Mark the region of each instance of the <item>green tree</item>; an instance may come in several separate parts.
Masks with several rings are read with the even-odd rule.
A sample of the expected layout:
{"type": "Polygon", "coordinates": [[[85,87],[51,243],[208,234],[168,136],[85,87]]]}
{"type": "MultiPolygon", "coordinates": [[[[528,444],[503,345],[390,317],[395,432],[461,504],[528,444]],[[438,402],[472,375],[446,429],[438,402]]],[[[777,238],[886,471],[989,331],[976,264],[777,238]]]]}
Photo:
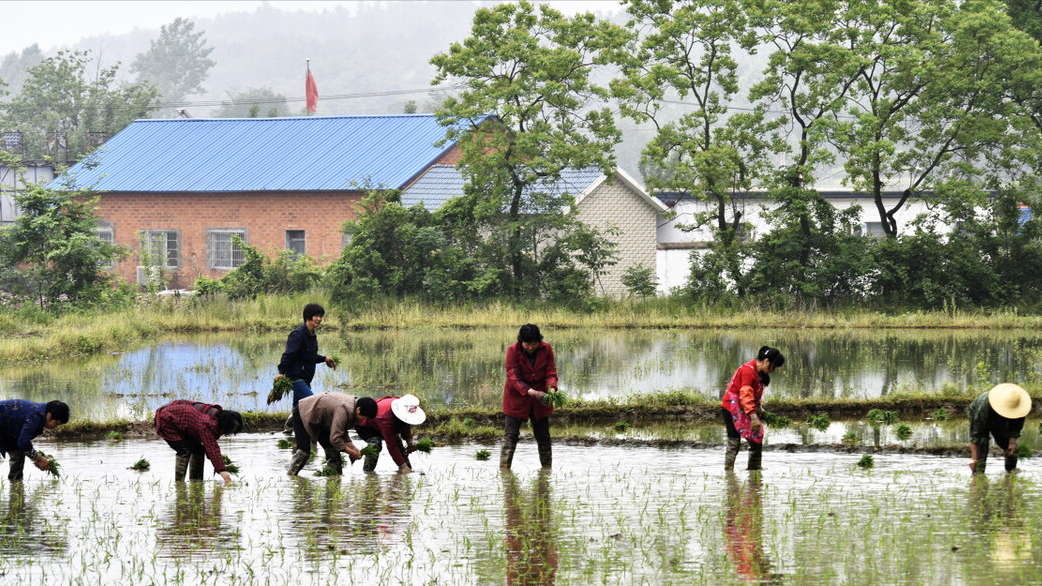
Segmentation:
{"type": "Polygon", "coordinates": [[[73,52],[61,51],[32,68],[20,91],[10,102],[4,122],[6,127],[21,129],[28,158],[47,156],[77,158],[87,155],[104,140],[136,119],[145,117],[156,108],[156,89],[148,84],[122,84],[118,82],[119,65],[103,68],[93,68],[90,52],[73,52]]]}
{"type": "Polygon", "coordinates": [[[100,269],[125,253],[122,249],[97,237],[96,198],[87,193],[51,190],[35,185],[26,191],[17,193],[14,197],[21,214],[10,227],[3,231],[0,257],[4,266],[13,268],[16,279],[11,285],[15,293],[38,301],[42,305],[66,300],[75,304],[100,302],[110,298],[113,292],[111,276],[100,269]]]}
{"type": "Polygon", "coordinates": [[[208,76],[209,70],[216,64],[209,56],[213,50],[203,37],[204,31],[195,32],[193,21],[177,17],[172,23],[162,26],[158,38],[152,41],[148,50],[137,55],[131,65],[131,72],[136,73],[138,81],[150,83],[155,86],[166,105],[173,106],[184,101],[187,96],[202,93],[203,89],[202,84],[208,76]]]}
{"type": "Polygon", "coordinates": [[[221,106],[213,111],[212,116],[218,118],[252,118],[261,117],[261,113],[266,117],[275,117],[286,116],[289,112],[286,96],[266,87],[260,88],[250,88],[241,92],[233,90],[227,92],[228,99],[222,102],[221,106]]]}
{"type": "Polygon", "coordinates": [[[30,69],[44,60],[44,56],[37,43],[23,49],[21,53],[13,52],[6,55],[0,63],[0,80],[7,85],[7,92],[17,93],[28,76],[30,69]]]}
{"type": "Polygon", "coordinates": [[[542,242],[565,235],[572,226],[560,211],[570,204],[568,196],[551,188],[564,169],[598,166],[608,172],[613,166],[613,147],[621,140],[610,110],[603,103],[607,90],[591,82],[591,73],[604,62],[606,53],[621,46],[627,35],[622,28],[583,13],[569,18],[547,6],[521,2],[479,9],[474,16],[471,36],[430,60],[437,70],[434,85],[456,79],[464,86],[455,96],[447,98],[436,114],[447,130],[447,140],[458,143],[461,153],[460,167],[468,183],[465,189],[475,207],[472,219],[478,223],[479,233],[504,252],[500,260],[510,267],[507,289],[516,295],[530,295],[544,275],[535,272],[543,260],[566,262],[567,257],[551,255],[541,259],[542,242]]]}

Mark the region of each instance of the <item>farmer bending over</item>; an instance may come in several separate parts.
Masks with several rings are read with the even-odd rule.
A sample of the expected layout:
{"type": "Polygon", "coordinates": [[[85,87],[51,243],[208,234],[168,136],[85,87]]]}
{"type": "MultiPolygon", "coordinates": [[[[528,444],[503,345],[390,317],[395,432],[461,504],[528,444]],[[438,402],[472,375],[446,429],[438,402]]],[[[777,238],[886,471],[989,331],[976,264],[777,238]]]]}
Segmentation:
{"type": "Polygon", "coordinates": [[[401,397],[385,397],[376,402],[378,407],[376,416],[357,425],[355,430],[359,438],[367,442],[368,446],[374,449],[375,454],[366,455],[362,470],[369,472],[374,471],[383,443],[387,445],[388,451],[400,472],[410,473],[412,469],[407,455],[417,449],[413,439],[412,426],[422,424],[426,418],[424,411],[419,406],[419,400],[415,395],[408,394],[401,397]]]}
{"type": "Polygon", "coordinates": [[[1017,468],[1017,439],[1021,434],[1027,414],[1031,411],[1031,398],[1025,390],[1016,384],[1003,383],[980,395],[969,405],[971,469],[973,473],[984,474],[990,445],[989,435],[994,438],[996,443],[1005,454],[1005,470],[1011,472],[1017,468]]]}
{"type": "Polygon", "coordinates": [[[29,457],[39,470],[48,470],[50,461],[33,448],[32,441],[46,429],[53,429],[68,422],[70,417],[70,409],[64,402],[55,400],[45,404],[16,399],[0,401],[0,455],[8,455],[10,463],[9,480],[13,482],[23,480],[24,457],[29,457]]]}
{"type": "Polygon", "coordinates": [[[336,392],[330,392],[304,398],[298,403],[298,407],[293,414],[296,448],[287,471],[288,475],[296,476],[306,463],[310,455],[312,440],[317,441],[324,449],[327,462],[335,471],[336,475],[342,475],[343,463],[340,453],[347,453],[352,462],[361,458],[360,450],[352,443],[348,434],[348,430],[358,424],[363,423],[377,415],[377,402],[369,397],[357,397],[336,392]]]}
{"type": "Polygon", "coordinates": [[[230,483],[231,479],[217,442],[221,436],[238,433],[243,427],[243,418],[237,411],[225,410],[219,406],[184,400],[176,400],[156,410],[155,425],[158,435],[165,440],[176,453],[175,464],[175,481],[184,481],[186,470],[190,480],[203,480],[204,455],[210,459],[216,473],[220,474],[225,483],[230,483]]]}

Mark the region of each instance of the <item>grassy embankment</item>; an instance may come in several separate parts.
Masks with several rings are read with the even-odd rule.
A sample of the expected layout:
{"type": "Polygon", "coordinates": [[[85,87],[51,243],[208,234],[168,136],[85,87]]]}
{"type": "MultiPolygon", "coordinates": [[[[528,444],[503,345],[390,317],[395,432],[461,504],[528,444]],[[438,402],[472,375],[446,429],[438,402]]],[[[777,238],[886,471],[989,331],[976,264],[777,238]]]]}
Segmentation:
{"type": "MultiPolygon", "coordinates": [[[[286,331],[298,323],[300,310],[306,302],[320,302],[327,308],[324,330],[383,328],[496,327],[530,322],[553,328],[701,328],[906,329],[1030,329],[1042,327],[1042,316],[1021,315],[1013,311],[957,311],[886,313],[860,310],[771,312],[753,308],[733,309],[683,305],[673,300],[613,303],[596,312],[581,312],[559,307],[524,307],[496,302],[479,305],[435,307],[409,301],[340,308],[326,296],[313,294],[265,297],[236,303],[220,299],[205,301],[184,297],[146,300],[126,311],[71,314],[55,318],[20,319],[18,315],[0,314],[0,361],[28,362],[114,351],[123,351],[156,337],[181,333],[286,331]]],[[[716,403],[701,396],[669,393],[616,402],[573,402],[555,414],[555,424],[599,424],[623,421],[710,423],[718,419],[716,403]]],[[[890,409],[909,419],[920,419],[939,408],[949,409],[959,417],[978,390],[970,389],[961,394],[895,396],[877,400],[771,401],[768,409],[800,422],[809,414],[828,414],[833,420],[860,419],[872,408],[890,409]]],[[[499,410],[443,409],[431,412],[426,431],[441,441],[499,438],[499,410]]],[[[70,439],[101,437],[113,429],[133,436],[151,434],[150,422],[112,421],[107,422],[75,421],[56,435],[70,439]]],[[[273,431],[281,428],[286,413],[246,413],[248,430],[273,431]]],[[[1040,397],[1042,389],[1028,389],[1040,397]]]]}

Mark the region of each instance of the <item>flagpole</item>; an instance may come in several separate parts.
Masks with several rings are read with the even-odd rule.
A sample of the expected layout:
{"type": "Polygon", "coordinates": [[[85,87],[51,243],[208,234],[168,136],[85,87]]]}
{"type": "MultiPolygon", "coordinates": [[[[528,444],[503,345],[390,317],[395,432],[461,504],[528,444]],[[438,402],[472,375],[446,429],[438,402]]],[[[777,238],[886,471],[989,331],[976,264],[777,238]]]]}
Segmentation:
{"type": "Polygon", "coordinates": [[[306,107],[306,116],[312,116],[313,112],[307,107],[309,103],[309,99],[307,87],[307,80],[309,80],[311,76],[310,71],[310,58],[306,58],[306,71],[307,69],[306,78],[306,89],[305,93],[306,95],[305,99],[306,107]]]}

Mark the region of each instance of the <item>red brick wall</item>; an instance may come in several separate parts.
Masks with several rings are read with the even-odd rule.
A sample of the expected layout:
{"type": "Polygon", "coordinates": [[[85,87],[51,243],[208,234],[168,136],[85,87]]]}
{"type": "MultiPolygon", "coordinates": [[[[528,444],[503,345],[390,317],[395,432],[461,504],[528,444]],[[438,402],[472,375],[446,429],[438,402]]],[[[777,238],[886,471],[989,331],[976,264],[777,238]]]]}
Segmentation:
{"type": "Polygon", "coordinates": [[[206,230],[213,228],[246,228],[249,244],[268,254],[287,248],[285,230],[304,230],[306,234],[306,254],[325,265],[340,256],[342,237],[340,229],[342,222],[356,218],[356,206],[362,195],[358,192],[313,193],[280,192],[276,193],[215,193],[183,194],[125,193],[101,195],[97,215],[100,221],[110,223],[114,230],[114,242],[132,251],[129,257],[115,264],[113,271],[130,283],[136,283],[136,267],[142,264],[138,255],[139,244],[137,235],[140,230],[180,230],[180,267],[172,276],[171,288],[191,288],[196,278],[202,275],[216,278],[228,273],[224,270],[212,271],[207,268],[206,230]]]}

